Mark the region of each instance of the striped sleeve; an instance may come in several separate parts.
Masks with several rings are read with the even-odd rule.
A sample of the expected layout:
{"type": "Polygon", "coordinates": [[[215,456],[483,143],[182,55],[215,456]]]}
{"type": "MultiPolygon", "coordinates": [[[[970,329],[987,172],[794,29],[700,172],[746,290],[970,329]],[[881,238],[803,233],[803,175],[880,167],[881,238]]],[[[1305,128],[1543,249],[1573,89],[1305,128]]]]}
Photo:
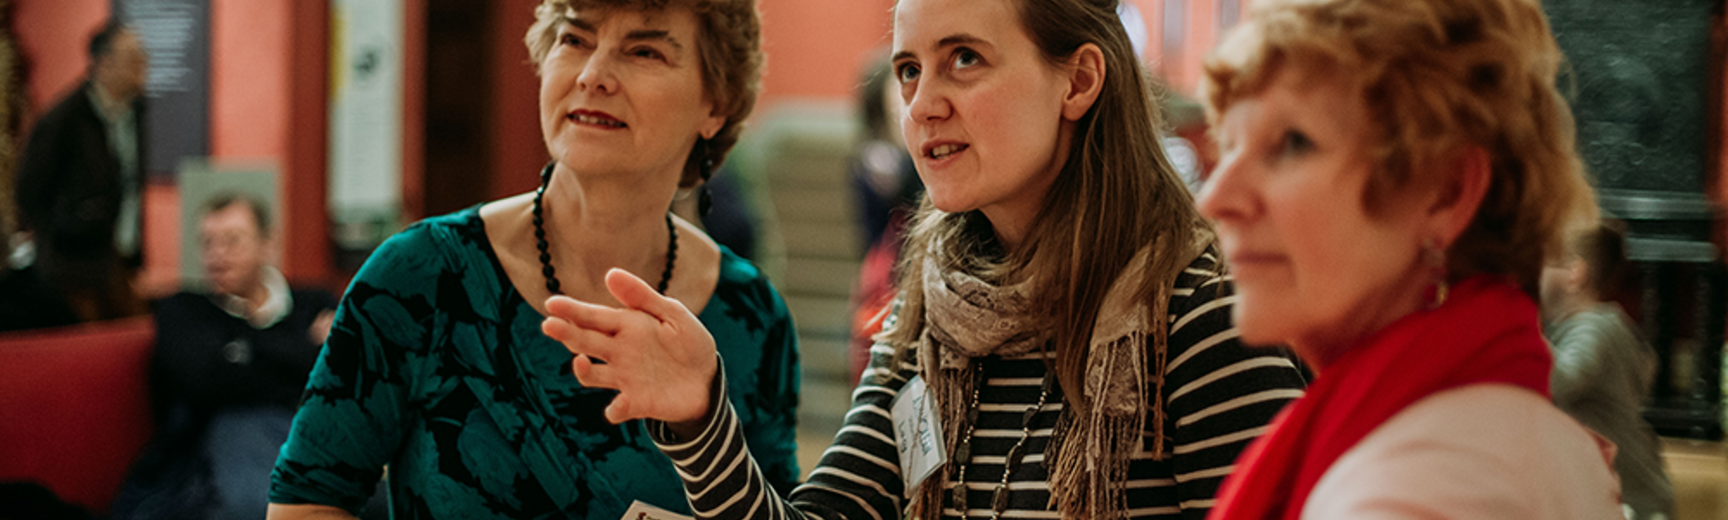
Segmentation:
{"type": "Polygon", "coordinates": [[[917,369],[902,362],[897,369],[890,369],[891,347],[879,345],[873,347],[873,363],[862,384],[854,391],[852,407],[834,441],[810,475],[808,482],[795,489],[788,500],[777,497],[748,451],[737,415],[728,403],[721,370],[712,389],[710,407],[713,411],[701,433],[692,439],[679,439],[659,421],[649,421],[649,433],[677,468],[696,518],[710,520],[808,518],[841,519],[898,520],[903,506],[903,491],[889,413],[894,396],[917,369]],[[891,370],[895,374],[884,384],[874,384],[872,375],[891,370]]]}
{"type": "Polygon", "coordinates": [[[1302,395],[1305,379],[1286,350],[1274,347],[1248,347],[1242,344],[1230,316],[1235,297],[1229,275],[1222,270],[1215,251],[1210,250],[1198,258],[1178,277],[1168,313],[1171,323],[1163,392],[1167,405],[1166,432],[1170,432],[1172,463],[1183,518],[1204,519],[1224,478],[1234,470],[1236,457],[1259,435],[1286,404],[1302,395]]]}

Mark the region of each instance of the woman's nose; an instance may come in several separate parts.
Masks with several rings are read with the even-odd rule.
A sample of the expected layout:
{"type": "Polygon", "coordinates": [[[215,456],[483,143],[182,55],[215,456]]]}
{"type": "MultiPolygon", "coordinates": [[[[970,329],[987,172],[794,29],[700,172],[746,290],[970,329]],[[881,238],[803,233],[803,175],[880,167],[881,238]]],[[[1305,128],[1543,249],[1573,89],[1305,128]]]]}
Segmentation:
{"type": "Polygon", "coordinates": [[[941,86],[931,83],[923,83],[914,87],[913,95],[906,107],[906,117],[909,123],[916,124],[921,122],[946,119],[952,115],[952,106],[941,86]]]}
{"type": "Polygon", "coordinates": [[[608,57],[609,53],[601,52],[596,52],[589,57],[584,64],[577,78],[577,85],[580,90],[592,90],[604,93],[616,93],[618,88],[617,80],[613,70],[613,60],[608,57]]]}
{"type": "Polygon", "coordinates": [[[1241,219],[1252,214],[1254,206],[1245,185],[1245,167],[1235,154],[1225,154],[1201,189],[1196,204],[1203,217],[1216,221],[1225,221],[1241,219]]]}

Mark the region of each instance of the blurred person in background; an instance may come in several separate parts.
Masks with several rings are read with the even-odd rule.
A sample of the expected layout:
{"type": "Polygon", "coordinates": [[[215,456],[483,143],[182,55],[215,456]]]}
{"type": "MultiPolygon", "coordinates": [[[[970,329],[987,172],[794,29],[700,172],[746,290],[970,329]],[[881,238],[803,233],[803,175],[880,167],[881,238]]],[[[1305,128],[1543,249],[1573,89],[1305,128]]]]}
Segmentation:
{"type": "Polygon", "coordinates": [[[1604,221],[1570,232],[1563,255],[1555,257],[1541,272],[1541,297],[1544,332],[1554,353],[1554,365],[1550,381],[1554,403],[1586,426],[1608,438],[1616,447],[1614,467],[1622,485],[1622,498],[1630,520],[1673,518],[1673,491],[1661,457],[1661,443],[1653,427],[1641,417],[1644,406],[1648,401],[1658,364],[1657,352],[1641,339],[1634,323],[1613,299],[1630,269],[1625,256],[1623,234],[1615,223],[1604,221]]]}
{"type": "MultiPolygon", "coordinates": [[[[60,291],[47,281],[30,261],[15,260],[6,238],[0,238],[0,252],[6,253],[0,259],[0,332],[7,332],[74,325],[81,320],[60,291]]],[[[30,252],[19,256],[30,257],[30,252]]]]}
{"type": "Polygon", "coordinates": [[[293,289],[271,262],[280,249],[268,206],[251,196],[230,193],[217,195],[204,205],[198,227],[202,265],[210,292],[182,292],[156,303],[157,344],[152,365],[152,390],[158,418],[156,436],[130,474],[127,489],[115,507],[115,519],[220,519],[263,518],[268,503],[269,473],[287,436],[302,390],[332,323],[337,298],[322,289],[293,289]]]}
{"type": "Polygon", "coordinates": [[[907,228],[898,294],[841,429],[806,483],[784,500],[770,493],[765,473],[742,448],[752,434],[740,428],[740,412],[728,403],[734,360],[725,337],[710,337],[677,301],[655,296],[643,280],[616,270],[607,277],[613,294],[629,308],[615,309],[554,296],[545,330],[578,354],[573,371],[582,383],[622,391],[606,411],[612,421],[651,417],[649,432],[686,477],[685,490],[699,518],[803,518],[855,519],[1017,518],[1170,519],[1202,517],[1237,456],[1287,402],[1302,394],[1303,378],[1283,352],[1241,346],[1228,318],[1234,298],[1229,277],[1219,264],[1211,231],[1159,148],[1158,111],[1112,0],[900,0],[894,8],[894,70],[905,111],[900,123],[928,197],[907,228]],[[940,432],[922,440],[896,437],[916,424],[940,424],[940,432]],[[912,449],[947,459],[924,474],[912,449]],[[895,396],[928,405],[924,414],[895,410],[895,396]]]}
{"type": "Polygon", "coordinates": [[[82,321],[95,321],[143,314],[147,310],[131,285],[132,277],[142,263],[142,204],[144,177],[143,97],[148,59],[137,33],[114,19],[109,21],[89,39],[89,64],[85,80],[35,122],[21,157],[16,192],[23,230],[30,232],[36,270],[68,301],[82,321]]]}
{"type": "Polygon", "coordinates": [[[1563,58],[1537,0],[1262,0],[1206,61],[1203,93],[1223,158],[1203,190],[1199,209],[1215,222],[1238,293],[1233,315],[1244,343],[1288,345],[1319,373],[1313,384],[1243,456],[1211,515],[1216,520],[1384,518],[1541,520],[1620,519],[1619,487],[1609,461],[1614,447],[1557,408],[1548,398],[1551,357],[1541,335],[1536,300],[1544,259],[1560,251],[1565,223],[1596,208],[1574,145],[1572,113],[1554,85],[1563,58]]]}
{"type": "Polygon", "coordinates": [[[612,424],[603,411],[620,397],[611,390],[583,385],[569,373],[574,355],[541,332],[547,298],[561,294],[612,304],[603,275],[614,268],[636,273],[700,317],[700,324],[726,340],[727,378],[754,454],[773,489],[788,492],[798,479],[794,429],[799,388],[796,332],[781,297],[759,270],[668,211],[679,191],[699,187],[732,148],[760,90],[760,23],[754,2],[743,0],[544,0],[525,39],[540,79],[539,122],[551,162],[541,171],[539,190],[421,221],[383,243],[358,272],[343,301],[272,477],[269,519],[346,518],[356,512],[387,466],[392,515],[398,518],[507,519],[583,518],[617,520],[635,500],[673,511],[689,511],[677,474],[637,422],[612,424]]]}
{"type": "Polygon", "coordinates": [[[850,301],[852,316],[851,339],[849,345],[850,381],[857,382],[869,362],[870,337],[880,330],[888,305],[895,295],[893,272],[898,260],[905,222],[916,209],[923,188],[899,130],[902,103],[887,52],[871,60],[859,87],[857,107],[862,135],[849,163],[849,171],[863,237],[864,255],[850,301]]]}

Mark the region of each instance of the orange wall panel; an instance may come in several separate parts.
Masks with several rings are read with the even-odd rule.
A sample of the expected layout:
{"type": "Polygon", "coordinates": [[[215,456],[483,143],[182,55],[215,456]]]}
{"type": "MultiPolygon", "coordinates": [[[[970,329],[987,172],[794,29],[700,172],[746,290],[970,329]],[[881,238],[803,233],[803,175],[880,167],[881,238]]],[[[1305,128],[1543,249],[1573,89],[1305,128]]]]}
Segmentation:
{"type": "Polygon", "coordinates": [[[333,275],[326,198],[327,74],[328,2],[316,0],[211,0],[211,41],[210,148],[212,158],[219,161],[264,161],[277,166],[285,254],[280,268],[291,281],[324,282],[333,275]]]}
{"type": "Polygon", "coordinates": [[[893,0],[759,0],[758,7],[762,14],[764,49],[768,56],[764,80],[764,91],[758,105],[758,114],[776,100],[784,98],[831,98],[850,100],[862,66],[873,50],[890,45],[893,0]]]}
{"type": "Polygon", "coordinates": [[[105,21],[109,13],[109,0],[15,0],[13,14],[13,28],[16,33],[21,55],[25,57],[29,74],[26,92],[34,113],[44,113],[63,94],[82,80],[87,62],[87,49],[89,38],[105,21]]]}
{"type": "Polygon", "coordinates": [[[210,92],[210,154],[217,159],[264,159],[274,161],[280,168],[287,152],[288,86],[289,69],[287,59],[291,49],[289,39],[290,0],[211,0],[210,92]]]}

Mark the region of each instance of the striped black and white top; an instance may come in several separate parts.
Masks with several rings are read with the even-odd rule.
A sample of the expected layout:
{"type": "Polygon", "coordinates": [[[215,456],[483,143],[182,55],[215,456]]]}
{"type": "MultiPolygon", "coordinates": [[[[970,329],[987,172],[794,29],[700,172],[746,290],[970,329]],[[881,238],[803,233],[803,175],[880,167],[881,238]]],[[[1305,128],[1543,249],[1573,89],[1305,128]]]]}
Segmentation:
{"type": "MultiPolygon", "coordinates": [[[[1282,350],[1243,347],[1229,319],[1234,298],[1228,276],[1219,272],[1214,252],[1197,257],[1178,278],[1169,307],[1171,327],[1163,396],[1167,405],[1165,457],[1154,461],[1152,429],[1143,433],[1143,453],[1133,456],[1126,485],[1127,517],[1135,519],[1204,519],[1224,477],[1233,470],[1236,458],[1285,404],[1301,395],[1305,379],[1282,350]]],[[[908,502],[901,475],[890,415],[892,399],[918,369],[909,360],[889,367],[891,346],[878,345],[842,428],[807,481],[784,500],[775,495],[750,458],[735,414],[725,403],[724,382],[716,381],[712,417],[696,439],[676,439],[661,424],[648,429],[677,467],[698,519],[761,519],[806,518],[865,520],[898,520],[908,502]],[[886,384],[875,384],[884,370],[894,375],[886,384]]],[[[1022,434],[1021,415],[1037,401],[1046,367],[1042,353],[1024,357],[983,359],[985,383],[980,392],[980,414],[972,443],[973,456],[966,472],[968,517],[990,518],[991,497],[1003,474],[1006,454],[1022,434]]],[[[1058,386],[1041,413],[1034,417],[1027,456],[1010,477],[1009,506],[1001,518],[1018,519],[1058,518],[1051,508],[1044,454],[1062,409],[1058,386]]],[[[944,517],[960,516],[948,492],[944,494],[944,517]]]]}

